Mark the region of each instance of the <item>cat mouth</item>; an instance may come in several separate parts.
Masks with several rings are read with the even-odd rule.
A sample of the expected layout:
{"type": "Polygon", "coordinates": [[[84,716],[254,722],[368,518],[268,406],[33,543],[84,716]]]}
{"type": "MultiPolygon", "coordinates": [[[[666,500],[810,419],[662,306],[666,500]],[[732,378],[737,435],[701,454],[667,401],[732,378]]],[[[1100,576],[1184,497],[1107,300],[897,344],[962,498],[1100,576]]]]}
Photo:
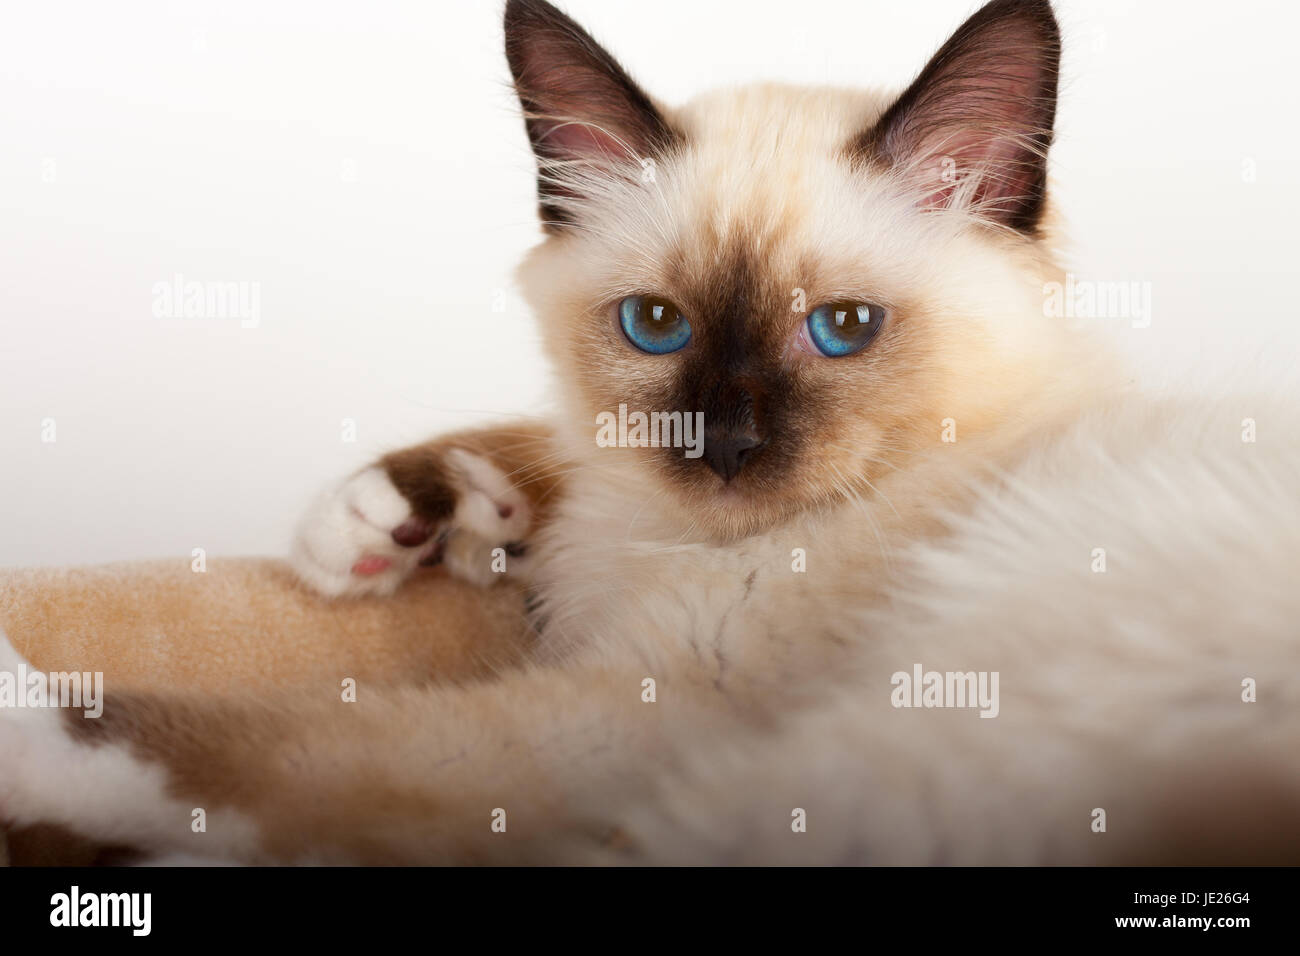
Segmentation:
{"type": "Polygon", "coordinates": [[[734,483],[725,483],[715,491],[713,497],[715,502],[725,507],[730,505],[739,506],[748,503],[751,496],[748,491],[734,483]]]}

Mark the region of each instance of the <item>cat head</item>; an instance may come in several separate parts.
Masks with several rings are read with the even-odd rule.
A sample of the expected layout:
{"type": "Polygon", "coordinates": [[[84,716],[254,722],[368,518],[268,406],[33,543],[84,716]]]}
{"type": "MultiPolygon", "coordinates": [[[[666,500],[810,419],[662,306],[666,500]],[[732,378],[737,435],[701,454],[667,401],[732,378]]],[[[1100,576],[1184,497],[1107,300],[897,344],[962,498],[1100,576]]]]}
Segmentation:
{"type": "Polygon", "coordinates": [[[599,453],[643,470],[648,486],[698,526],[719,538],[749,534],[802,510],[866,491],[875,476],[940,441],[946,419],[970,436],[1013,410],[1032,381],[1050,373],[1054,334],[1043,318],[1042,285],[1051,260],[1045,242],[1046,164],[1056,105],[1059,31],[1047,0],[993,0],[961,26],[901,95],[767,85],[707,94],[675,110],[653,101],[583,29],[544,0],[510,0],[506,9],[506,51],[538,166],[540,212],[547,236],[519,271],[565,389],[565,430],[595,446],[601,413],[703,413],[703,453],[694,457],[681,447],[602,447],[599,453]]]}

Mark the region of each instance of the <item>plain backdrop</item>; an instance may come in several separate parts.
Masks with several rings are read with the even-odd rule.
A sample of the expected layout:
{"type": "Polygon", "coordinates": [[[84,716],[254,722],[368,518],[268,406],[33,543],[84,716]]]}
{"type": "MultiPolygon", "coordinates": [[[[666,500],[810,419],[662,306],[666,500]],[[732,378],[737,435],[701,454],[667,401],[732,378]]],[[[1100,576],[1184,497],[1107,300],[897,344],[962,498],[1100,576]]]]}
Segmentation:
{"type": "MultiPolygon", "coordinates": [[[[450,428],[546,408],[548,381],[530,316],[510,280],[514,262],[536,240],[532,163],[506,78],[497,0],[420,0],[416,2],[8,2],[0,22],[0,565],[33,565],[208,554],[282,553],[309,494],[382,451],[450,428]],[[156,318],[154,286],[179,274],[186,280],[257,284],[261,320],[156,318]]],[[[1297,93],[1295,44],[1300,6],[1254,0],[1220,3],[1059,0],[1067,47],[1054,165],[1056,198],[1073,229],[1067,260],[1081,278],[1151,282],[1152,326],[1111,323],[1144,375],[1195,384],[1229,366],[1248,375],[1289,374],[1297,355],[1297,93]]],[[[705,87],[760,79],[902,87],[975,4],[969,0],[569,0],[566,5],[659,98],[678,103],[705,87]]]]}

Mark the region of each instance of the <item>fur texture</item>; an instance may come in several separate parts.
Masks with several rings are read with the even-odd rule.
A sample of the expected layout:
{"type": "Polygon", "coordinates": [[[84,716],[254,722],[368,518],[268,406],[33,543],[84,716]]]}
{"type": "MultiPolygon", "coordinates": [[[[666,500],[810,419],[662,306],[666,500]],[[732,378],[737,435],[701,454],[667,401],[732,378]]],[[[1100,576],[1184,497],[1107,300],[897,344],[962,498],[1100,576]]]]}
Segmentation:
{"type": "MultiPolygon", "coordinates": [[[[1287,435],[1293,407],[1267,398],[1172,403],[1120,387],[1123,371],[1080,331],[1043,317],[1043,284],[1056,279],[1045,190],[1059,40],[1046,2],[997,0],[971,19],[903,95],[766,86],[709,94],[677,110],[653,103],[577,25],[540,0],[510,0],[506,44],[539,162],[539,192],[549,234],[520,269],[562,384],[561,410],[547,429],[444,439],[391,456],[325,499],[304,525],[303,546],[332,572],[324,591],[391,590],[444,533],[481,551],[516,533],[539,636],[531,663],[488,681],[423,689],[377,689],[351,705],[324,698],[240,701],[120,695],[93,726],[0,718],[0,768],[29,768],[0,791],[0,814],[109,832],[152,850],[274,862],[692,862],[1019,863],[1295,861],[1300,679],[1288,672],[1299,602],[1288,582],[1300,565],[1300,442],[1287,435]],[[597,447],[594,420],[622,403],[641,410],[703,410],[707,422],[754,429],[764,442],[731,481],[673,449],[597,447]],[[919,663],[929,670],[999,672],[1003,694],[994,720],[962,708],[895,708],[891,679],[919,663]],[[812,305],[841,300],[881,303],[889,319],[866,351],[835,361],[807,351],[802,329],[812,305]],[[623,296],[662,294],[691,317],[691,346],[668,356],[637,352],[622,335],[612,309],[623,296]],[[54,794],[53,759],[133,789],[54,794]],[[174,811],[190,804],[220,809],[219,825],[196,837],[174,811]],[[1267,440],[1241,441],[1245,417],[1259,421],[1267,440]],[[1258,702],[1243,701],[1244,680],[1258,681],[1258,702]]],[[[481,576],[482,553],[451,571],[481,576]]]]}

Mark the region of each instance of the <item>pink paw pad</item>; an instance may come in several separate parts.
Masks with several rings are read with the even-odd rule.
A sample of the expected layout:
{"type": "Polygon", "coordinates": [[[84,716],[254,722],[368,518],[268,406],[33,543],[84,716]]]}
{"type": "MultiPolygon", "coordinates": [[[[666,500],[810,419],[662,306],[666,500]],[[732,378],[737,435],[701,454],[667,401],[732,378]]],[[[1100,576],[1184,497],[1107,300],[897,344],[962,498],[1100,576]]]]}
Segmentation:
{"type": "Polygon", "coordinates": [[[360,576],[371,576],[382,572],[391,567],[391,560],[381,556],[366,556],[357,561],[351,568],[351,573],[360,576]]]}

